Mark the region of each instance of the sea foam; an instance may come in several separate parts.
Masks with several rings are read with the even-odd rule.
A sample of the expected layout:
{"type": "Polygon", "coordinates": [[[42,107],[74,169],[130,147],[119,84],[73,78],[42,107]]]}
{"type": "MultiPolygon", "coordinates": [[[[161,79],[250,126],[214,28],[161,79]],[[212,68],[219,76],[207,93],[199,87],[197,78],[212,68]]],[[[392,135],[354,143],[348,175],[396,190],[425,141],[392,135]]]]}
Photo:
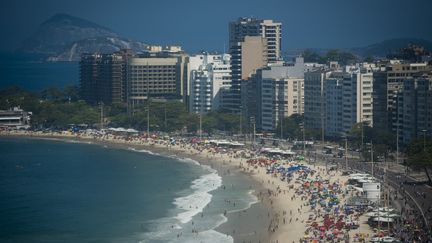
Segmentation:
{"type": "Polygon", "coordinates": [[[215,190],[222,185],[222,178],[214,171],[209,174],[204,175],[197,179],[193,181],[191,187],[195,191],[191,194],[183,197],[175,198],[174,203],[178,209],[185,210],[185,211],[178,214],[175,218],[179,220],[182,224],[189,222],[195,214],[201,213],[207,204],[210,203],[212,196],[209,192],[215,190]]]}
{"type": "Polygon", "coordinates": [[[160,154],[153,152],[149,150],[141,149],[137,149],[130,147],[128,147],[128,151],[129,150],[136,152],[146,153],[152,155],[159,155],[160,157],[160,154]]]}

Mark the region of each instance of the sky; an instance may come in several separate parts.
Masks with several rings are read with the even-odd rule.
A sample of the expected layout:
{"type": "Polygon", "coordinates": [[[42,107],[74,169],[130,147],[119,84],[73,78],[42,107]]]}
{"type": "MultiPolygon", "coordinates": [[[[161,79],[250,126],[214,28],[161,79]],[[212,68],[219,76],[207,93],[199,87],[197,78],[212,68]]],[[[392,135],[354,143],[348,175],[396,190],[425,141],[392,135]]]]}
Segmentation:
{"type": "Polygon", "coordinates": [[[432,0],[278,0],[116,0],[0,0],[0,51],[9,51],[18,47],[22,41],[36,31],[39,25],[56,13],[64,13],[83,18],[109,28],[125,37],[151,44],[166,44],[181,45],[187,52],[208,51],[223,51],[228,41],[228,23],[242,16],[276,20],[283,23],[282,50],[304,48],[344,48],[365,46],[387,39],[408,37],[432,40],[432,0]]]}

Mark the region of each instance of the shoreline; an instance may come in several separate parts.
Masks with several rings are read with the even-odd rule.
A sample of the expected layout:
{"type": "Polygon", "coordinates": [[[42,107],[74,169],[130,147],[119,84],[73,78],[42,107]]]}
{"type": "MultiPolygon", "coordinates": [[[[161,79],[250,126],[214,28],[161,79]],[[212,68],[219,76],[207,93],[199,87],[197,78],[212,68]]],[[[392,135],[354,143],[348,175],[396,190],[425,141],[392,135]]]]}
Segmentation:
{"type": "MultiPolygon", "coordinates": [[[[166,147],[153,144],[136,144],[125,142],[109,140],[103,140],[86,137],[81,137],[59,134],[8,134],[0,133],[0,137],[19,138],[65,142],[73,142],[103,146],[107,146],[108,148],[121,149],[132,151],[137,150],[146,150],[151,154],[170,157],[180,161],[182,159],[190,159],[198,162],[199,166],[208,166],[216,171],[224,182],[228,170],[230,176],[237,176],[244,184],[251,184],[252,194],[256,197],[258,193],[267,190],[248,173],[238,167],[236,163],[232,163],[233,159],[228,163],[224,160],[226,156],[217,157],[206,154],[196,153],[190,150],[176,146],[170,146],[166,147]]],[[[223,234],[230,235],[234,240],[234,242],[270,242],[270,236],[266,230],[266,226],[270,220],[263,216],[275,214],[273,209],[259,200],[249,204],[247,208],[240,208],[231,210],[225,215],[226,221],[212,229],[223,234]],[[240,225],[247,225],[247,228],[243,227],[237,227],[240,225]],[[257,224],[260,220],[263,224],[257,224]]]]}
{"type": "MultiPolygon", "coordinates": [[[[317,232],[311,231],[312,224],[324,224],[323,206],[312,207],[309,202],[308,196],[310,196],[309,186],[305,188],[305,179],[311,174],[308,180],[314,180],[326,187],[337,187],[336,194],[343,206],[349,191],[344,187],[349,179],[342,175],[341,171],[327,171],[325,167],[316,163],[307,165],[311,173],[296,173],[291,175],[289,180],[281,180],[280,175],[273,172],[269,173],[267,165],[251,163],[243,153],[251,151],[244,150],[241,156],[235,151],[202,146],[182,141],[173,145],[165,140],[157,140],[142,138],[122,138],[110,135],[105,138],[98,138],[91,136],[75,136],[67,133],[33,134],[22,132],[4,134],[0,133],[0,137],[4,136],[67,141],[88,142],[95,144],[110,146],[122,149],[143,149],[164,156],[175,156],[179,159],[189,158],[196,161],[201,165],[206,165],[217,171],[224,181],[225,177],[234,175],[247,183],[258,200],[248,208],[224,214],[228,221],[212,229],[225,235],[229,235],[237,242],[269,242],[273,243],[286,242],[302,242],[303,238],[318,237],[317,232]]],[[[343,235],[341,231],[334,237],[342,238],[348,237],[352,239],[361,238],[369,240],[373,233],[364,216],[353,218],[349,220],[355,220],[360,228],[350,230],[343,235]]],[[[279,159],[277,163],[288,166],[308,163],[285,159],[279,159]]],[[[340,205],[330,210],[338,215],[340,211],[340,205]]]]}

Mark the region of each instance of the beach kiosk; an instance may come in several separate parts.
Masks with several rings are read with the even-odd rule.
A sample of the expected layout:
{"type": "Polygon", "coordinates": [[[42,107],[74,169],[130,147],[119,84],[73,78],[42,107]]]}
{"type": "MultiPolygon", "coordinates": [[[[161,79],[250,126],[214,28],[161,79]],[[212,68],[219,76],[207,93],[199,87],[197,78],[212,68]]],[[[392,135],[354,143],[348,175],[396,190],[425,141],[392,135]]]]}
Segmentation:
{"type": "Polygon", "coordinates": [[[380,198],[380,191],[381,187],[379,182],[365,182],[364,184],[363,182],[363,187],[362,187],[365,197],[369,200],[373,202],[378,202],[378,201],[380,198]]]}

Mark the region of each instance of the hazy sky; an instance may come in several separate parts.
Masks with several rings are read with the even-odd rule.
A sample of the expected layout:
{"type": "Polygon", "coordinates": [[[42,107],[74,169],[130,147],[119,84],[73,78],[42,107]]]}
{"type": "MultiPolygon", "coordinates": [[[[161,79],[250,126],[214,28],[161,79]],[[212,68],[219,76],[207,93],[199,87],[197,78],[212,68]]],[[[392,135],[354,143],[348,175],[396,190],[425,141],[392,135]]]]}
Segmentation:
{"type": "Polygon", "coordinates": [[[201,50],[217,50],[222,51],[228,40],[228,22],[236,19],[241,16],[251,16],[259,18],[268,18],[283,22],[283,49],[289,49],[311,47],[327,48],[331,47],[338,48],[363,46],[389,38],[412,37],[432,40],[432,0],[265,0],[114,0],[0,0],[0,25],[1,31],[0,50],[10,50],[16,48],[23,39],[29,36],[37,29],[38,25],[56,13],[65,13],[84,18],[111,29],[126,37],[152,44],[180,44],[189,52],[195,52],[201,50]]]}

